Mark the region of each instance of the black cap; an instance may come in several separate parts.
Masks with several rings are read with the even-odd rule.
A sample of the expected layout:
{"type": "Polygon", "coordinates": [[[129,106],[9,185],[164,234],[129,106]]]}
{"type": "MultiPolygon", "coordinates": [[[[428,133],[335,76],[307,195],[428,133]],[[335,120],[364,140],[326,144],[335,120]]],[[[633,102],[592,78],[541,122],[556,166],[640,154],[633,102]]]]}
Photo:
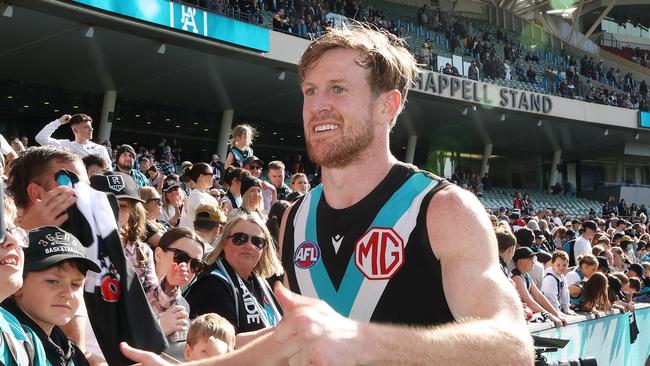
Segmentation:
{"type": "Polygon", "coordinates": [[[240,194],[243,196],[246,191],[251,188],[255,186],[259,187],[261,190],[262,186],[261,181],[255,177],[247,174],[243,175],[241,179],[241,183],[240,194]]]}
{"type": "Polygon", "coordinates": [[[134,159],[136,159],[137,155],[133,147],[127,144],[122,144],[118,149],[116,155],[116,160],[119,160],[120,155],[121,155],[126,152],[131,153],[134,159]]]}
{"type": "Polygon", "coordinates": [[[175,187],[180,187],[180,183],[175,179],[166,179],[163,183],[163,187],[162,189],[164,192],[168,192],[169,191],[175,187]]]}
{"type": "Polygon", "coordinates": [[[255,162],[259,162],[261,166],[264,166],[265,164],[262,160],[257,157],[253,155],[247,158],[243,161],[243,166],[245,166],[251,163],[255,162]]]}
{"type": "Polygon", "coordinates": [[[40,271],[51,267],[64,260],[75,260],[81,262],[91,271],[96,272],[100,272],[100,267],[93,261],[85,257],[85,249],[75,236],[59,228],[51,226],[45,226],[29,231],[28,235],[29,239],[29,247],[24,249],[25,257],[25,263],[24,267],[25,271],[40,271]]]}
{"type": "Polygon", "coordinates": [[[513,256],[513,260],[516,264],[517,260],[518,260],[522,259],[535,257],[537,254],[527,247],[521,247],[517,249],[516,249],[514,254],[513,256]]]}
{"type": "Polygon", "coordinates": [[[134,180],[130,175],[120,172],[107,172],[102,175],[95,175],[89,178],[91,187],[99,191],[111,193],[115,195],[119,199],[132,199],[144,203],[144,202],[140,197],[138,188],[134,180]]]}

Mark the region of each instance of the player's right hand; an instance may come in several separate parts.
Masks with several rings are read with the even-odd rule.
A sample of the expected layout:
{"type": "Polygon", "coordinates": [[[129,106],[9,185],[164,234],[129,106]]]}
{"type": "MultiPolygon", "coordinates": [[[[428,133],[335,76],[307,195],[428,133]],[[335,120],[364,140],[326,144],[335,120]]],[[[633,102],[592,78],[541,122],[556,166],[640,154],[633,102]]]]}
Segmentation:
{"type": "Polygon", "coordinates": [[[67,114],[63,114],[58,120],[61,125],[67,124],[69,121],[70,123],[71,115],[67,114]]]}

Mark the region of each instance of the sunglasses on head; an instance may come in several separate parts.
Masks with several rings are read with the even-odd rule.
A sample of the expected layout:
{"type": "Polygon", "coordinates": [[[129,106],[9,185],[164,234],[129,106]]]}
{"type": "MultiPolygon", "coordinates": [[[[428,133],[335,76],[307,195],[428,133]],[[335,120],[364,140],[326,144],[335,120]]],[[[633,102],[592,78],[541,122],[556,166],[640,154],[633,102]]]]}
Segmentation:
{"type": "Polygon", "coordinates": [[[192,258],[184,251],[179,249],[173,248],[167,248],[162,250],[174,253],[174,263],[189,263],[190,270],[194,273],[197,274],[201,273],[204,269],[206,265],[204,262],[198,259],[192,258]]]}
{"type": "Polygon", "coordinates": [[[234,245],[241,246],[245,244],[250,240],[251,244],[255,246],[256,248],[261,249],[266,245],[266,239],[262,237],[249,235],[241,232],[237,232],[227,237],[232,240],[234,245]]]}

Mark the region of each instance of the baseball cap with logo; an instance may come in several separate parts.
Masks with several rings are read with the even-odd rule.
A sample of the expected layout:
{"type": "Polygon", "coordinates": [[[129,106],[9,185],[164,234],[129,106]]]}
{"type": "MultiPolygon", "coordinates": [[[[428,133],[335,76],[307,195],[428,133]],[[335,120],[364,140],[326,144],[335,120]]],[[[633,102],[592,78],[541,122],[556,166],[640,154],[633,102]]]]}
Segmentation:
{"type": "Polygon", "coordinates": [[[138,188],[134,180],[130,175],[120,172],[107,172],[102,175],[95,175],[90,178],[90,186],[96,190],[114,194],[119,199],[130,199],[145,203],[140,197],[138,188]]]}
{"type": "Polygon", "coordinates": [[[167,192],[169,191],[175,187],[180,187],[180,184],[178,180],[176,179],[167,179],[163,182],[163,186],[162,190],[165,192],[167,192]]]}
{"type": "Polygon", "coordinates": [[[532,251],[533,250],[527,247],[521,247],[517,249],[516,249],[514,254],[513,256],[513,260],[516,264],[517,260],[528,258],[536,257],[536,253],[532,251]]]}
{"type": "Polygon", "coordinates": [[[40,271],[51,267],[65,260],[73,260],[78,261],[84,264],[88,270],[95,272],[100,272],[100,268],[95,262],[85,257],[85,249],[75,236],[59,228],[51,226],[45,226],[29,231],[28,235],[29,241],[29,247],[24,249],[25,257],[25,263],[24,267],[25,271],[40,271]]]}

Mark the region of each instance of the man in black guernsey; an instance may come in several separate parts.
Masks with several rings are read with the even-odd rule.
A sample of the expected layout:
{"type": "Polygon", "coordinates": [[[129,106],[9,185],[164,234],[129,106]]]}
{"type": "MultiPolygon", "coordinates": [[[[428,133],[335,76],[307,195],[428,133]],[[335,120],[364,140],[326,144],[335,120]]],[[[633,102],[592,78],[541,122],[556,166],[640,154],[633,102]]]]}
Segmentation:
{"type": "MultiPolygon", "coordinates": [[[[282,222],[280,251],[285,272],[285,285],[296,294],[276,285],[276,295],[286,315],[273,331],[224,358],[207,360],[200,364],[236,365],[257,364],[262,357],[265,365],[465,365],[532,365],[534,356],[531,338],[525,323],[521,304],[513,288],[499,269],[496,237],[484,209],[475,196],[437,177],[397,161],[389,150],[389,134],[405,104],[408,90],[417,74],[414,57],[397,37],[358,26],[341,30],[332,29],[309,45],[300,62],[299,73],[303,98],[303,121],[308,153],[311,161],[322,167],[322,182],[288,209],[282,222]]],[[[160,358],[124,347],[127,356],[148,365],[165,364],[160,358]]]]}

